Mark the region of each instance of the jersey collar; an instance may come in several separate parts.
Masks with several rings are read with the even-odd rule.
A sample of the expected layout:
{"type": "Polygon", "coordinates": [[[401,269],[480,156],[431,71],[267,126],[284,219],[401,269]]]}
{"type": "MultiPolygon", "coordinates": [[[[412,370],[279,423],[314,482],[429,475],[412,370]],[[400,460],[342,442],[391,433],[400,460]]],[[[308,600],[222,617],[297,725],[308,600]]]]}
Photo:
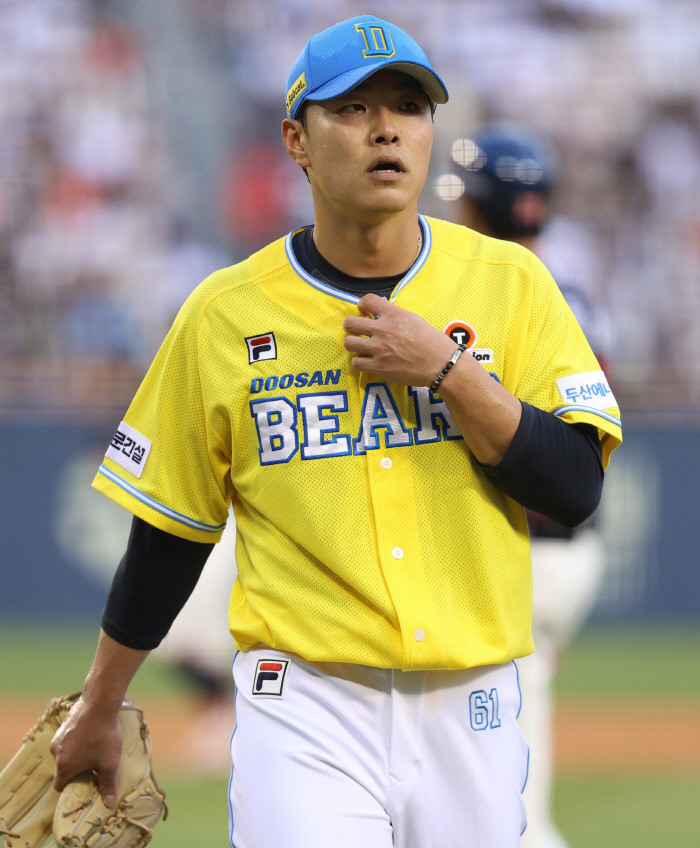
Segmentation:
{"type": "MultiPolygon", "coordinates": [[[[311,225],[305,227],[299,227],[289,233],[285,239],[285,251],[289,262],[296,273],[306,282],[320,291],[347,302],[357,304],[361,298],[335,288],[317,279],[308,273],[299,263],[292,248],[292,240],[295,234],[311,225]]],[[[409,270],[393,290],[389,301],[394,303],[398,294],[419,272],[427,260],[432,244],[432,234],[430,226],[427,220],[423,215],[418,216],[423,236],[423,243],[420,253],[409,270]]]]}

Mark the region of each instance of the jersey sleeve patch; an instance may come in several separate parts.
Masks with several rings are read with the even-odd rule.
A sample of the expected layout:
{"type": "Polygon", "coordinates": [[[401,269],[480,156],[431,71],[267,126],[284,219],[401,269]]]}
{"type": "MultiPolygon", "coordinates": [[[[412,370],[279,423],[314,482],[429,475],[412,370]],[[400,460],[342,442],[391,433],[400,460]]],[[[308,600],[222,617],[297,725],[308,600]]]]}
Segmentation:
{"type": "Polygon", "coordinates": [[[604,372],[600,370],[570,375],[557,379],[556,383],[563,401],[572,407],[584,407],[602,410],[619,407],[604,372]]]}
{"type": "Polygon", "coordinates": [[[152,442],[132,427],[122,421],[119,426],[106,452],[106,456],[139,479],[142,475],[152,444],[152,442]]]}

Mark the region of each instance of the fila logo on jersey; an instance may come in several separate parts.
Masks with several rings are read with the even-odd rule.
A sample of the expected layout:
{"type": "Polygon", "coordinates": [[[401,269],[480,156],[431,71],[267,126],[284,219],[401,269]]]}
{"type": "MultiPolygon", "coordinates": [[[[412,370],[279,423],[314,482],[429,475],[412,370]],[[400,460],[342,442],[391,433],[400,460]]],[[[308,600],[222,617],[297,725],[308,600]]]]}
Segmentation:
{"type": "Polygon", "coordinates": [[[249,364],[256,363],[265,360],[273,360],[277,358],[276,343],[274,333],[270,332],[263,335],[253,337],[249,337],[245,339],[248,348],[249,356],[249,364]]]}
{"type": "Polygon", "coordinates": [[[285,679],[290,660],[282,659],[261,659],[257,663],[253,687],[252,695],[256,697],[273,698],[283,698],[283,689],[285,679]]]}

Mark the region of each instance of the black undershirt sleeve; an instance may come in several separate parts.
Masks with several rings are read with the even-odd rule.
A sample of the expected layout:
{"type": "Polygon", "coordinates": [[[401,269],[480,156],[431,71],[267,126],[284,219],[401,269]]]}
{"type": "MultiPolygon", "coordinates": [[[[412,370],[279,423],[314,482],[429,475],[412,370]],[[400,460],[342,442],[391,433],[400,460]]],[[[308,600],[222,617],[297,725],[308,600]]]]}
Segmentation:
{"type": "Polygon", "coordinates": [[[150,650],[158,646],[169,630],[174,620],[192,592],[214,545],[189,541],[161,530],[134,516],[126,551],[115,573],[102,618],[102,629],[116,641],[128,647],[143,650],[150,650]]]}
{"type": "Polygon", "coordinates": [[[602,492],[603,478],[602,450],[596,427],[584,424],[568,424],[552,414],[522,402],[522,414],[520,423],[512,442],[500,463],[495,466],[481,466],[488,478],[505,493],[523,506],[554,520],[567,527],[575,527],[587,519],[598,506],[602,492]]]}

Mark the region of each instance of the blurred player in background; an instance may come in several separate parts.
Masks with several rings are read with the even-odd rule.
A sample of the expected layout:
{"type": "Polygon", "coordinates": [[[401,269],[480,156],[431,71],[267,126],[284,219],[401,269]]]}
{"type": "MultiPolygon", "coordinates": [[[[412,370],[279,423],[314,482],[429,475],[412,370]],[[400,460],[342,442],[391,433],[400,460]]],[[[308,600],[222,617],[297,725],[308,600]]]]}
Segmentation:
{"type": "Polygon", "coordinates": [[[178,615],[164,640],[154,652],[155,657],[168,663],[178,674],[195,700],[197,711],[183,738],[178,743],[182,759],[190,768],[202,773],[218,774],[230,770],[230,757],[227,746],[234,720],[231,668],[234,652],[227,625],[229,596],[232,583],[236,578],[235,557],[236,524],[232,509],[221,540],[214,548],[190,597],[178,615]]]}
{"type": "MultiPolygon", "coordinates": [[[[552,820],[554,679],[564,651],[593,608],[603,575],[603,552],[594,517],[578,528],[571,529],[528,509],[533,567],[533,632],[535,653],[518,661],[524,701],[519,720],[530,748],[530,771],[524,795],[529,824],[521,840],[521,848],[566,848],[567,844],[552,820]]],[[[458,204],[459,222],[483,234],[513,241],[540,255],[541,234],[551,216],[550,198],[555,178],[554,157],[546,142],[523,129],[512,125],[494,125],[481,127],[469,137],[454,143],[451,155],[464,188],[458,204]]],[[[607,327],[602,310],[591,302],[579,278],[556,280],[604,369],[606,359],[604,350],[607,327]]]]}

